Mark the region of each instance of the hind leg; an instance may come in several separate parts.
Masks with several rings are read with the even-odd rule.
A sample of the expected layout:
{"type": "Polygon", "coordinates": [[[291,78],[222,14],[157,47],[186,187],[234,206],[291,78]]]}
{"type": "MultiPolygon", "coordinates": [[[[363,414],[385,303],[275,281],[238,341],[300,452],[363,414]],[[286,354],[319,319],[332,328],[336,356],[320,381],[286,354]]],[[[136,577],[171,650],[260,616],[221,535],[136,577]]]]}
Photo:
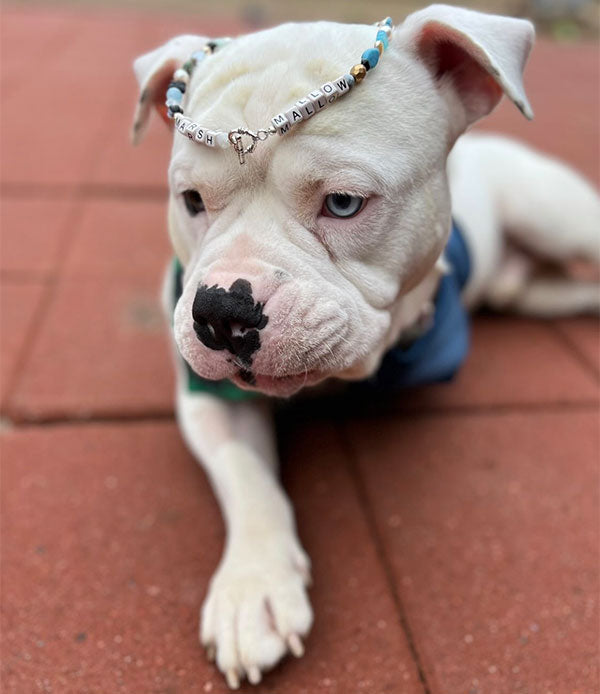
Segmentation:
{"type": "Polygon", "coordinates": [[[513,311],[526,315],[548,318],[554,318],[582,314],[589,314],[600,315],[600,284],[565,278],[534,278],[527,282],[516,295],[509,307],[513,311]]]}
{"type": "Polygon", "coordinates": [[[597,281],[570,276],[559,268],[554,268],[553,274],[543,274],[540,263],[534,258],[519,250],[509,247],[506,252],[496,274],[486,290],[485,303],[496,310],[507,310],[526,315],[550,318],[581,314],[600,314],[600,285],[597,281]]]}

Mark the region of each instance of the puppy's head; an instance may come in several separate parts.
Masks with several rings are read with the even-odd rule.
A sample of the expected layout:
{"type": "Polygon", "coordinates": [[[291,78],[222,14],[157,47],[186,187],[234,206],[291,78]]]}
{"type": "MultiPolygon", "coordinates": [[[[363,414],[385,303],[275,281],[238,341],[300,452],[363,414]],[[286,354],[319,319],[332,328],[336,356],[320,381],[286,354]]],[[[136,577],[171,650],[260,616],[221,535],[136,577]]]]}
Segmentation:
{"type": "MultiPolygon", "coordinates": [[[[205,147],[175,133],[170,169],[169,227],[175,250],[185,268],[183,292],[175,310],[174,331],[181,354],[200,376],[210,379],[229,378],[241,387],[252,387],[273,395],[287,395],[331,376],[356,380],[370,375],[404,326],[412,322],[437,283],[436,262],[442,253],[450,227],[450,203],[444,163],[453,143],[468,125],[491,111],[505,92],[528,117],[531,113],[521,83],[521,73],[532,43],[533,29],[528,22],[435,5],[410,16],[396,31],[377,68],[346,96],[281,137],[275,136],[260,144],[241,167],[234,150],[205,147]]],[[[290,24],[236,39],[198,65],[185,95],[185,114],[206,127],[225,132],[242,126],[256,131],[316,87],[348,71],[375,39],[375,27],[323,23],[290,24]]],[[[206,37],[181,36],[135,62],[142,93],[134,126],[134,138],[139,139],[154,102],[163,113],[164,89],[175,69],[207,42],[206,37]]]]}

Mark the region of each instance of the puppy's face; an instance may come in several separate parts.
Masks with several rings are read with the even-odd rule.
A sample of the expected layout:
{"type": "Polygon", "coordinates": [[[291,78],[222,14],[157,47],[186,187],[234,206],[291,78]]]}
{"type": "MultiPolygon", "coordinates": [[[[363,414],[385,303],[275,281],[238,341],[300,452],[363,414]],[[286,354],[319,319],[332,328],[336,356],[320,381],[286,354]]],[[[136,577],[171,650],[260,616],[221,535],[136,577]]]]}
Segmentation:
{"type": "MultiPolygon", "coordinates": [[[[175,132],[170,170],[169,226],[174,248],[184,266],[183,293],[174,312],[175,339],[182,355],[200,376],[210,379],[230,379],[242,388],[251,387],[273,395],[287,395],[329,377],[360,379],[373,372],[404,326],[411,323],[435,290],[438,275],[436,267],[450,227],[450,204],[445,171],[446,156],[459,133],[497,104],[504,90],[526,115],[530,115],[520,76],[532,43],[533,29],[527,22],[438,5],[410,15],[397,31],[377,67],[346,95],[282,137],[276,135],[261,143],[241,167],[234,150],[204,147],[175,132]]],[[[225,132],[242,126],[254,130],[267,127],[271,118],[320,85],[347,72],[367,47],[374,45],[375,27],[319,23],[283,26],[237,39],[199,64],[186,91],[185,114],[206,128],[225,132]]],[[[161,103],[171,72],[206,40],[186,35],[139,59],[135,67],[143,89],[134,126],[134,140],[139,140],[152,102],[161,103]]]]}
{"type": "MultiPolygon", "coordinates": [[[[434,87],[428,71],[400,51],[390,49],[373,72],[349,94],[285,136],[262,142],[241,167],[233,150],[212,150],[176,134],[170,170],[170,228],[175,247],[186,265],[183,294],[175,310],[175,337],[182,355],[199,375],[212,379],[228,378],[243,387],[252,386],[270,394],[286,395],[328,377],[361,378],[373,371],[400,328],[399,305],[403,296],[426,276],[442,251],[448,228],[449,204],[444,165],[452,138],[447,105],[434,87]]],[[[226,131],[242,124],[254,130],[267,125],[271,117],[319,85],[348,70],[373,39],[373,27],[317,24],[301,29],[292,24],[239,39],[201,64],[188,89],[186,115],[209,127],[226,131]]]]}

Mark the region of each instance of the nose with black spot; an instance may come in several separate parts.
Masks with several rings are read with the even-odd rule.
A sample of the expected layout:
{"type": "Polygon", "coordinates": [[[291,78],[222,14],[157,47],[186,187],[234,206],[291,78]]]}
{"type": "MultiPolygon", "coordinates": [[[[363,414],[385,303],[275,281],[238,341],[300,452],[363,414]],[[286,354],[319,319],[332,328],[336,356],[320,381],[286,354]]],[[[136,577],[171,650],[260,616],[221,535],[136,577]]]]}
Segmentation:
{"type": "Polygon", "coordinates": [[[263,303],[253,301],[251,282],[240,278],[235,281],[227,291],[224,287],[202,285],[198,287],[193,303],[192,312],[195,333],[200,341],[207,347],[214,350],[227,350],[249,369],[253,354],[260,348],[260,338],[259,331],[268,323],[268,317],[263,314],[263,303]]]}

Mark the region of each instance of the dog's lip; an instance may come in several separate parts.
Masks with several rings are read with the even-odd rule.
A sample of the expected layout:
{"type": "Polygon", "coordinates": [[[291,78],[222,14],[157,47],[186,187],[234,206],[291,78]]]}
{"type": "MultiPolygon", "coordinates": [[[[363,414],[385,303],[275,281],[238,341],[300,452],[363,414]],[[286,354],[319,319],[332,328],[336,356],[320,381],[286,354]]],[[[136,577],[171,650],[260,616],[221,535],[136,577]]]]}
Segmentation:
{"type": "MultiPolygon", "coordinates": [[[[252,390],[277,393],[282,390],[295,392],[305,386],[313,385],[327,377],[327,374],[318,370],[310,370],[305,372],[280,376],[274,376],[257,373],[253,374],[253,381],[250,388],[252,390]]],[[[236,374],[231,380],[244,389],[248,389],[249,383],[243,380],[240,375],[236,374]]]]}

